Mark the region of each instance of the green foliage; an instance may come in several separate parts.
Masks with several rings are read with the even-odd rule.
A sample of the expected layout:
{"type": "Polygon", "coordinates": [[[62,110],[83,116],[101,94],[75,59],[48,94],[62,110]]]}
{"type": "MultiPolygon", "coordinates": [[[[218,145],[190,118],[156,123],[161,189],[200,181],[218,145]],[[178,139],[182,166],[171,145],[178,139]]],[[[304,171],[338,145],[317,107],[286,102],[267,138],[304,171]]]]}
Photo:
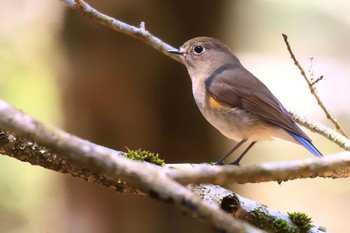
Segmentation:
{"type": "Polygon", "coordinates": [[[161,159],[160,160],[158,152],[157,154],[144,150],[139,149],[137,150],[132,150],[128,148],[127,149],[127,158],[134,160],[143,161],[149,162],[159,166],[164,166],[164,160],[161,159]]]}
{"type": "Polygon", "coordinates": [[[308,232],[313,226],[311,223],[311,218],[304,213],[298,212],[294,212],[292,213],[288,213],[289,217],[294,224],[300,228],[301,232],[308,232]]]}
{"type": "Polygon", "coordinates": [[[118,179],[116,185],[117,183],[116,190],[118,192],[123,193],[125,185],[126,185],[126,182],[122,181],[124,180],[118,179]]]}
{"type": "Polygon", "coordinates": [[[290,219],[293,223],[296,226],[291,226],[286,220],[282,219],[275,219],[270,216],[266,213],[264,211],[262,208],[256,208],[250,213],[255,217],[256,221],[251,223],[255,225],[261,229],[273,232],[280,233],[305,233],[309,231],[313,226],[312,224],[311,226],[311,218],[306,215],[306,214],[298,212],[288,213],[290,219]]]}
{"type": "Polygon", "coordinates": [[[283,219],[277,219],[273,221],[272,226],[273,231],[277,233],[298,233],[301,231],[297,228],[294,228],[288,225],[287,221],[283,219]]]}
{"type": "Polygon", "coordinates": [[[270,224],[272,221],[271,217],[262,210],[262,208],[256,208],[250,213],[254,215],[257,220],[258,221],[253,224],[257,225],[260,229],[266,230],[269,230],[270,226],[270,224]]]}

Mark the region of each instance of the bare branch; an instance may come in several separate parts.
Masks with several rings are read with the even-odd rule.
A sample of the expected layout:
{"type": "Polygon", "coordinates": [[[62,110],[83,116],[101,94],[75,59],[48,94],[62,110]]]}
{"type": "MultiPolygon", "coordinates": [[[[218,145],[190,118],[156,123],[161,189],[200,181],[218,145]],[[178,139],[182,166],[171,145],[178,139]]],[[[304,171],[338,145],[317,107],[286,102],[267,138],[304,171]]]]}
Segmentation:
{"type": "Polygon", "coordinates": [[[124,182],[120,180],[114,180],[110,179],[103,174],[98,172],[92,172],[85,168],[78,167],[64,159],[64,156],[59,156],[55,154],[50,152],[50,150],[33,142],[23,138],[19,137],[12,133],[6,132],[0,129],[0,153],[19,160],[26,162],[28,162],[33,165],[37,165],[51,170],[66,174],[83,179],[89,182],[100,184],[108,188],[124,193],[130,193],[144,196],[146,194],[139,190],[129,186],[124,182]]]}
{"type": "Polygon", "coordinates": [[[338,145],[342,148],[348,151],[350,150],[350,140],[336,131],[329,128],[317,122],[307,118],[301,115],[300,114],[290,110],[287,111],[292,115],[292,116],[295,121],[299,124],[305,127],[314,132],[316,132],[321,135],[338,145]]]}
{"type": "Polygon", "coordinates": [[[318,82],[322,77],[312,83],[311,82],[308,78],[304,70],[299,63],[294,54],[288,41],[288,39],[287,35],[283,34],[282,34],[288,50],[290,54],[293,61],[300,71],[304,79],[307,83],[311,92],[315,98],[317,102],[324,112],[327,118],[335,125],[337,130],[344,136],[347,138],[348,138],[348,136],[339,123],[330,113],[328,109],[326,108],[315,90],[315,88],[314,84],[318,82]]]}
{"type": "Polygon", "coordinates": [[[0,99],[0,125],[7,130],[14,132],[23,137],[28,138],[41,144],[49,148],[55,153],[63,155],[70,161],[80,167],[86,168],[96,172],[100,172],[107,175],[110,179],[117,180],[122,179],[132,186],[153,197],[165,202],[172,202],[180,209],[195,217],[200,219],[218,229],[228,232],[263,232],[239,220],[233,218],[224,213],[219,207],[202,200],[198,196],[170,178],[162,171],[160,167],[147,163],[131,160],[123,157],[121,153],[101,146],[96,145],[55,128],[47,126],[14,108],[0,99]]]}
{"type": "Polygon", "coordinates": [[[316,158],[297,161],[276,162],[268,163],[264,163],[257,165],[249,165],[240,167],[234,166],[214,166],[207,164],[192,165],[190,164],[177,164],[167,165],[171,168],[176,168],[168,171],[168,175],[180,182],[189,184],[208,183],[223,185],[231,183],[255,183],[271,181],[275,181],[279,182],[296,179],[321,177],[328,178],[343,178],[350,177],[350,152],[344,152],[339,154],[330,156],[320,159],[316,158]]]}
{"type": "MultiPolygon", "coordinates": [[[[103,185],[119,192],[136,194],[149,197],[149,195],[129,186],[124,182],[120,180],[116,181],[107,177],[103,174],[98,172],[91,172],[84,168],[80,168],[73,165],[59,156],[52,153],[47,149],[26,139],[23,139],[11,133],[6,133],[0,129],[0,153],[16,158],[20,160],[29,162],[33,165],[38,165],[56,171],[69,174],[75,177],[81,178],[87,181],[103,185]]],[[[281,220],[285,221],[289,228],[294,228],[296,227],[290,220],[288,216],[259,203],[242,197],[228,190],[216,185],[206,184],[188,185],[187,188],[208,202],[219,207],[234,217],[250,223],[270,230],[274,227],[276,222],[281,220]],[[263,213],[264,218],[260,217],[263,213]]],[[[317,232],[323,227],[313,227],[310,232],[317,232]]],[[[176,165],[168,165],[168,167],[173,167],[176,165]]],[[[123,154],[122,151],[117,153],[123,154]]],[[[181,166],[186,167],[186,165],[181,166]]]]}
{"type": "Polygon", "coordinates": [[[104,14],[96,10],[89,5],[85,2],[81,0],[59,0],[64,3],[71,8],[77,10],[84,15],[85,15],[97,22],[114,30],[142,41],[159,51],[175,60],[176,60],[182,63],[181,59],[177,56],[166,51],[175,49],[175,48],[164,42],[147,31],[145,27],[145,23],[141,21],[140,27],[135,27],[120,21],[104,14]]]}
{"type": "Polygon", "coordinates": [[[312,82],[311,85],[312,86],[316,85],[318,82],[322,80],[324,76],[322,74],[321,76],[312,82]]]}
{"type": "MultiPolygon", "coordinates": [[[[271,181],[285,181],[294,179],[315,177],[336,178],[342,178],[350,176],[349,168],[347,167],[348,163],[347,156],[343,159],[339,160],[335,157],[331,156],[324,160],[312,159],[297,161],[267,163],[259,165],[238,167],[232,166],[212,166],[208,164],[169,164],[165,166],[169,169],[169,174],[181,183],[202,183],[209,182],[213,184],[244,183],[253,183],[271,181]],[[177,170],[172,169],[177,167],[177,170]]],[[[57,155],[52,153],[47,149],[25,139],[17,137],[16,135],[7,133],[0,131],[0,152],[24,161],[27,161],[34,165],[39,165],[54,170],[82,178],[86,180],[95,182],[117,190],[123,192],[140,194],[144,195],[140,190],[131,187],[115,179],[111,179],[98,173],[93,172],[85,167],[79,167],[61,158],[63,154],[57,155]]],[[[103,148],[106,152],[125,157],[125,153],[120,151],[115,151],[107,148],[103,148]]],[[[92,147],[97,145],[87,141],[82,142],[92,147]]],[[[45,133],[47,134],[54,135],[55,131],[45,133]]],[[[19,119],[23,122],[25,120],[19,119]]]]}
{"type": "MultiPolygon", "coordinates": [[[[188,185],[187,187],[192,191],[202,197],[209,202],[213,203],[218,205],[228,213],[236,218],[246,221],[261,228],[265,229],[270,232],[285,232],[285,230],[277,229],[277,223],[281,221],[281,220],[285,222],[289,230],[288,232],[301,232],[295,224],[291,220],[288,215],[282,213],[259,203],[258,202],[247,199],[217,185],[204,184],[202,185],[188,185]]],[[[326,232],[326,228],[317,226],[315,224],[311,224],[314,226],[307,232],[313,233],[317,233],[326,232]]]]}

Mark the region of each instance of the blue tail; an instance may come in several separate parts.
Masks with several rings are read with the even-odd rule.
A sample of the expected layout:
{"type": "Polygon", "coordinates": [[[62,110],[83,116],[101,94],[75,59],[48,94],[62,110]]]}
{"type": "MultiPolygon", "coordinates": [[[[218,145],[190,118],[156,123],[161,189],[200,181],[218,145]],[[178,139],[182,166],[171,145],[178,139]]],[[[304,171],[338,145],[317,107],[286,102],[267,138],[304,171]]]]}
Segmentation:
{"type": "Polygon", "coordinates": [[[308,150],[315,156],[317,157],[321,157],[323,156],[318,150],[311,142],[304,138],[292,132],[289,132],[292,137],[302,145],[308,150]]]}

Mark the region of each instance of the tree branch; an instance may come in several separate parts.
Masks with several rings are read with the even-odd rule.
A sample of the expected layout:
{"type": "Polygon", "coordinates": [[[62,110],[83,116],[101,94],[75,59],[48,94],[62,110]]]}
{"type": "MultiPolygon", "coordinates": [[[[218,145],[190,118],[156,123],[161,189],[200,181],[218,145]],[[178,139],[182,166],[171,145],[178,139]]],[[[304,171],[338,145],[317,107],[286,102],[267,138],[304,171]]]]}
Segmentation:
{"type": "Polygon", "coordinates": [[[339,146],[345,150],[349,151],[350,149],[350,140],[336,131],[329,128],[317,122],[307,118],[293,111],[289,110],[289,112],[297,123],[305,127],[314,132],[316,132],[321,135],[325,137],[339,146]]]}
{"type": "Polygon", "coordinates": [[[197,218],[202,220],[216,229],[227,232],[263,232],[258,229],[248,224],[229,216],[218,207],[200,199],[198,196],[170,178],[157,166],[152,164],[131,160],[123,157],[122,153],[99,146],[55,128],[47,126],[14,108],[0,99],[0,125],[7,130],[17,133],[17,135],[33,140],[49,148],[55,153],[63,155],[70,161],[80,167],[104,174],[111,179],[116,180],[122,179],[129,184],[145,193],[164,202],[171,202],[180,209],[197,218]]]}
{"type": "MultiPolygon", "coordinates": [[[[240,196],[228,190],[216,185],[203,184],[201,185],[188,185],[187,187],[192,191],[202,197],[209,202],[220,206],[224,210],[228,213],[236,218],[246,221],[270,232],[304,232],[297,227],[291,220],[289,216],[278,211],[272,209],[255,201],[250,200],[240,196]],[[283,229],[280,224],[278,224],[282,222],[286,225],[283,229]]],[[[313,233],[319,233],[328,231],[324,227],[313,225],[315,224],[309,223],[314,226],[306,232],[313,233]]]]}
{"type": "Polygon", "coordinates": [[[93,172],[84,168],[78,167],[64,159],[64,156],[55,154],[48,149],[24,138],[19,137],[12,133],[6,132],[0,129],[0,153],[19,160],[35,165],[65,174],[80,178],[89,182],[93,182],[123,193],[130,193],[144,196],[146,194],[128,185],[124,181],[111,179],[99,172],[93,172]]]}
{"type": "Polygon", "coordinates": [[[82,0],[59,0],[72,9],[77,10],[84,15],[88,16],[91,19],[95,21],[116,31],[132,37],[142,41],[150,46],[175,60],[176,60],[182,63],[181,59],[177,56],[168,52],[168,50],[173,50],[175,48],[164,42],[162,40],[148,32],[145,27],[145,23],[141,22],[139,27],[132,26],[123,22],[106,15],[98,11],[93,8],[88,4],[82,0]]]}
{"type": "Polygon", "coordinates": [[[259,165],[249,165],[240,167],[234,166],[212,166],[208,164],[179,164],[167,165],[171,168],[177,168],[168,170],[168,175],[181,183],[188,184],[208,183],[222,185],[233,183],[255,183],[273,181],[279,182],[303,178],[313,178],[317,177],[330,178],[345,178],[350,177],[350,152],[344,152],[339,154],[326,157],[321,159],[315,158],[296,161],[276,162],[257,164],[259,165]]]}
{"type": "MultiPolygon", "coordinates": [[[[60,156],[52,153],[47,149],[35,143],[19,137],[12,133],[8,133],[0,130],[0,152],[14,158],[31,163],[33,165],[38,165],[45,168],[78,177],[90,182],[96,183],[123,193],[130,193],[150,197],[150,195],[140,191],[139,189],[133,188],[121,180],[116,181],[107,177],[103,173],[97,172],[92,172],[84,168],[84,169],[75,166],[60,156]]],[[[228,190],[216,185],[208,184],[202,184],[198,185],[191,185],[185,186],[190,190],[211,204],[218,206],[233,217],[246,221],[254,225],[262,227],[267,230],[274,230],[278,222],[284,221],[286,225],[291,228],[296,228],[295,224],[292,223],[288,215],[279,212],[257,202],[242,197],[228,190]]],[[[308,232],[319,232],[318,230],[324,228],[315,226],[308,232]]],[[[169,165],[166,167],[173,167],[176,165],[169,165]]],[[[116,153],[124,154],[122,151],[116,153]]]]}
{"type": "Polygon", "coordinates": [[[345,137],[348,138],[348,136],[345,131],[340,125],[338,121],[332,116],[321,100],[316,91],[315,84],[322,79],[323,76],[312,83],[308,78],[304,70],[296,58],[291,48],[287,35],[283,34],[282,35],[284,40],[287,47],[288,52],[289,52],[291,57],[294,62],[294,63],[300,71],[304,79],[307,83],[311,93],[315,98],[318,104],[324,112],[327,118],[335,125],[337,130],[345,137]]]}

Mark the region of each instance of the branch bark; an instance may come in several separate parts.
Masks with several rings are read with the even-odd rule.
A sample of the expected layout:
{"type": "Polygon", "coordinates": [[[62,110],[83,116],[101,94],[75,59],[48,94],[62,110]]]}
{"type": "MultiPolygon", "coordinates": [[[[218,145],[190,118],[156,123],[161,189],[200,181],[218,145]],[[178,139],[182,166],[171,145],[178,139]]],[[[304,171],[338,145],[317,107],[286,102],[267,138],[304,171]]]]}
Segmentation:
{"type": "Polygon", "coordinates": [[[46,125],[19,111],[3,101],[0,101],[0,124],[7,130],[14,132],[23,137],[32,139],[40,144],[49,148],[55,153],[63,155],[71,162],[80,167],[104,174],[109,178],[116,181],[122,179],[129,184],[145,193],[147,193],[152,197],[168,203],[172,203],[183,211],[205,222],[218,230],[228,232],[264,232],[248,224],[243,222],[228,215],[217,206],[202,200],[195,194],[166,175],[159,167],[152,164],[131,160],[123,157],[121,152],[114,151],[104,147],[99,146],[55,128],[46,125]]]}
{"type": "MultiPolygon", "coordinates": [[[[221,187],[216,185],[204,184],[199,185],[188,185],[187,187],[192,191],[202,197],[209,202],[215,204],[219,205],[221,208],[234,217],[248,222],[270,232],[301,232],[295,224],[291,220],[289,216],[278,211],[272,209],[255,201],[250,200],[221,187]],[[287,225],[283,230],[277,225],[282,221],[287,225]]],[[[319,226],[312,225],[314,226],[307,232],[316,233],[326,232],[326,228],[319,226]]]]}
{"type": "Polygon", "coordinates": [[[321,177],[326,178],[346,178],[350,176],[350,152],[345,152],[319,159],[315,158],[295,161],[264,163],[257,165],[248,165],[243,167],[227,166],[222,167],[218,166],[212,166],[208,164],[178,164],[168,165],[169,167],[176,168],[168,171],[168,175],[181,183],[189,184],[208,183],[222,185],[233,183],[255,183],[273,181],[279,182],[296,179],[321,177]]]}
{"type": "MultiPolygon", "coordinates": [[[[50,150],[35,143],[22,138],[10,133],[0,130],[0,153],[4,154],[17,159],[52,170],[71,175],[75,177],[81,178],[89,182],[97,183],[114,190],[118,192],[135,194],[150,197],[154,197],[155,193],[146,193],[130,186],[123,181],[112,179],[99,172],[92,172],[86,169],[74,165],[63,158],[64,157],[50,152],[50,150]]],[[[285,221],[288,227],[296,228],[287,215],[272,209],[255,201],[250,200],[219,186],[210,184],[205,184],[193,185],[186,186],[186,187],[212,205],[218,206],[227,213],[236,218],[267,229],[272,229],[277,221],[281,220],[285,221]]],[[[314,226],[309,232],[325,232],[324,228],[314,226]]],[[[168,168],[164,168],[164,172],[168,169],[172,169],[177,165],[167,165],[168,168]]],[[[124,156],[125,152],[116,152],[124,156]]],[[[85,142],[93,146],[95,145],[87,141],[85,142]]],[[[110,152],[114,151],[107,148],[110,152]]]]}

